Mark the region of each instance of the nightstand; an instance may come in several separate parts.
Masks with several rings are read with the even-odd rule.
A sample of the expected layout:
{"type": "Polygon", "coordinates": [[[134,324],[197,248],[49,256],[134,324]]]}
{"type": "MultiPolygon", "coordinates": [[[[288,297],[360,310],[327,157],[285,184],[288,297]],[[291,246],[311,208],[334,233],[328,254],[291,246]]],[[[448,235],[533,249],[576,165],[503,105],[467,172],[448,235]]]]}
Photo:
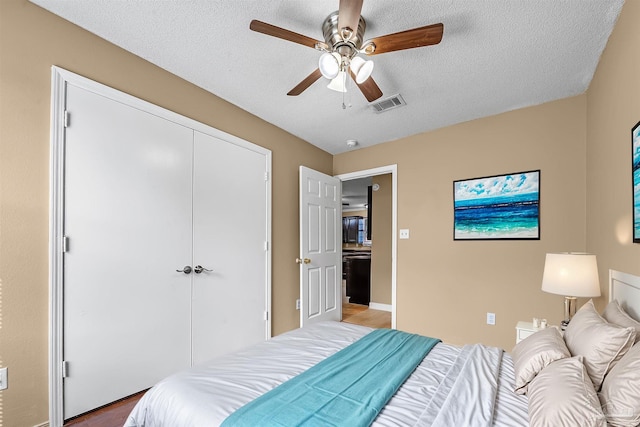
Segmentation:
{"type": "Polygon", "coordinates": [[[542,329],[540,328],[535,328],[532,322],[519,321],[516,326],[516,344],[531,335],[542,329]]]}

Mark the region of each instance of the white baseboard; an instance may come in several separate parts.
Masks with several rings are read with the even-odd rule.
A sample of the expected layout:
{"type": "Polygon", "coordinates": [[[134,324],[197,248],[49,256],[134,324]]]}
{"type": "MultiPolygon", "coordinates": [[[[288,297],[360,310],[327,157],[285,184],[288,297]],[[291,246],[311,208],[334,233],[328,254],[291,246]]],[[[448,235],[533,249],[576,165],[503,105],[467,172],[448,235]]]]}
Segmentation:
{"type": "Polygon", "coordinates": [[[392,312],[392,305],[388,304],[384,304],[372,302],[369,303],[369,308],[383,311],[392,312]]]}
{"type": "Polygon", "coordinates": [[[34,427],[49,427],[49,422],[43,422],[45,423],[41,423],[33,426],[34,427]]]}

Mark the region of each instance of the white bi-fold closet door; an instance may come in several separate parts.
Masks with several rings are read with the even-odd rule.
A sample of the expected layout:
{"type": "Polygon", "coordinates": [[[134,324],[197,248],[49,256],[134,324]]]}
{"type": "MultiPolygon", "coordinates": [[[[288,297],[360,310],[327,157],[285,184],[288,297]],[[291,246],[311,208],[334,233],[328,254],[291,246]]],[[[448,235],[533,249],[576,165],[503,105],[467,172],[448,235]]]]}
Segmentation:
{"type": "Polygon", "coordinates": [[[74,416],[149,387],[169,374],[233,350],[268,338],[269,285],[268,228],[268,171],[271,157],[265,151],[231,143],[87,89],[67,83],[66,88],[67,122],[64,153],[64,232],[65,238],[63,299],[64,419],[74,416]]]}

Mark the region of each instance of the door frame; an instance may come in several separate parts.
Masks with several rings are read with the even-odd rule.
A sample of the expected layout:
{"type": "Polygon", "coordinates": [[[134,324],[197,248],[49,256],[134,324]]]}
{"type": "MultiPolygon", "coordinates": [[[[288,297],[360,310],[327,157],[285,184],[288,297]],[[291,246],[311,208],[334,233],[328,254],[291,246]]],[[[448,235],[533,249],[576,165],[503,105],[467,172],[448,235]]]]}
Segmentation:
{"type": "Polygon", "coordinates": [[[69,122],[66,116],[66,86],[70,83],[76,86],[219,139],[256,152],[265,156],[266,215],[265,258],[266,296],[265,319],[265,339],[271,338],[272,308],[272,248],[272,154],[270,150],[197,121],[56,66],[51,67],[51,88],[49,198],[49,426],[54,427],[62,426],[64,421],[63,395],[63,313],[64,253],[65,247],[64,230],[65,123],[69,122]]]}
{"type": "Polygon", "coordinates": [[[361,178],[371,177],[379,175],[388,174],[392,174],[392,225],[392,265],[391,270],[392,312],[391,327],[396,330],[396,319],[397,313],[396,309],[397,269],[397,164],[392,164],[375,168],[353,172],[335,175],[335,177],[343,181],[361,178]]]}

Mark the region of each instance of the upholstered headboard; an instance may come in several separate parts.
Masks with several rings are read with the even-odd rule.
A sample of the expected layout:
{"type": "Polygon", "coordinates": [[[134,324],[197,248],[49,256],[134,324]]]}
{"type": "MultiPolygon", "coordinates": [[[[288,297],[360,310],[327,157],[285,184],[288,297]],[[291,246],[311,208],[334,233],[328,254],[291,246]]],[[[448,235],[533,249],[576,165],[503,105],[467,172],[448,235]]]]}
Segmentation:
{"type": "Polygon", "coordinates": [[[609,270],[609,301],[616,300],[620,305],[630,316],[639,321],[640,321],[640,277],[614,270],[609,270]]]}

